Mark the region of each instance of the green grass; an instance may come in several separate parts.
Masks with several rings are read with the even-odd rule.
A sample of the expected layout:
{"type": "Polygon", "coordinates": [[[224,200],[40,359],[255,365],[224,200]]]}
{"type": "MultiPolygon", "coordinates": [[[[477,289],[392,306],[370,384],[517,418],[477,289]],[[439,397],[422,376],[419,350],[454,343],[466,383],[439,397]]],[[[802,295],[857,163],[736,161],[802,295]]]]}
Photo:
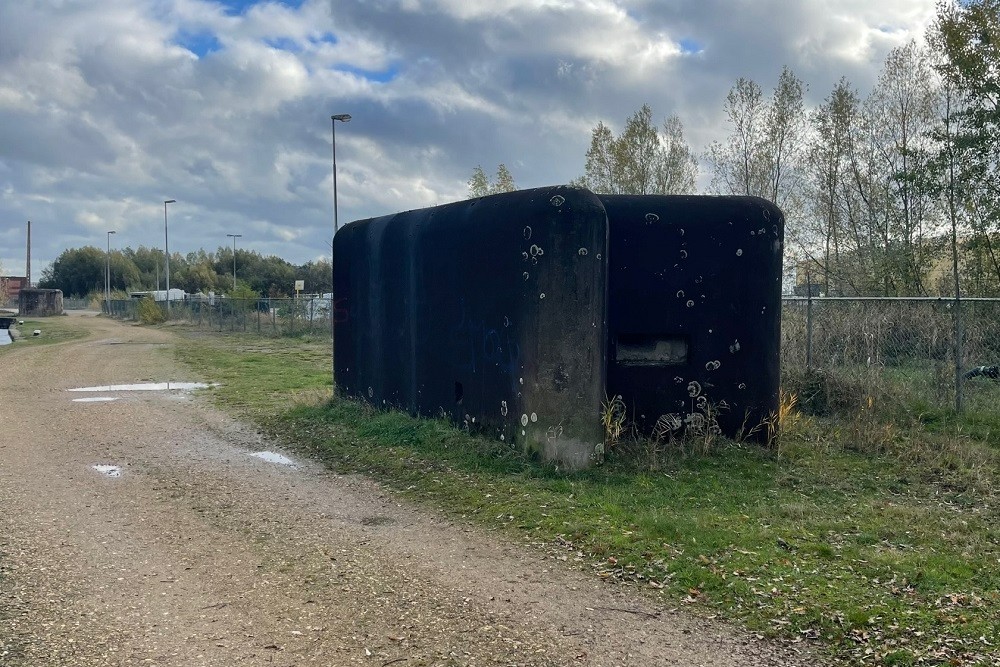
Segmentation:
{"type": "Polygon", "coordinates": [[[569,475],[527,459],[503,444],[472,436],[438,420],[420,420],[347,401],[331,399],[329,340],[263,340],[256,337],[199,335],[178,348],[179,357],[222,385],[213,394],[223,406],[257,423],[289,446],[308,451],[339,471],[364,473],[411,497],[536,546],[553,557],[593,571],[595,577],[630,581],[666,604],[728,618],[761,635],[815,644],[842,664],[993,664],[1000,644],[1000,523],[997,513],[995,427],[986,417],[961,418],[927,411],[903,426],[868,415],[846,423],[802,418],[789,428],[776,451],[724,440],[697,457],[672,448],[651,459],[643,442],[612,449],[604,466],[569,475]]]}
{"type": "Polygon", "coordinates": [[[86,327],[82,326],[70,317],[56,317],[25,319],[23,324],[16,324],[15,328],[20,335],[17,341],[13,344],[0,347],[0,354],[23,346],[34,345],[45,345],[59,343],[86,337],[89,333],[86,327]],[[33,330],[41,330],[41,335],[33,336],[33,330]]]}

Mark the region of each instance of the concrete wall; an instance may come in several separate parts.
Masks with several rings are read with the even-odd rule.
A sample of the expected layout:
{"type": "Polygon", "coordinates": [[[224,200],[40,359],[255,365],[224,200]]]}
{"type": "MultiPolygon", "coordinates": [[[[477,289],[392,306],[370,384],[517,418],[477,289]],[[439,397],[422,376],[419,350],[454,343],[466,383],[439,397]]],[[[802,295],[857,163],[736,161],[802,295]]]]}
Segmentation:
{"type": "MultiPolygon", "coordinates": [[[[677,426],[677,433],[694,423],[697,428],[711,428],[710,420],[728,437],[756,426],[778,408],[783,224],[782,211],[764,199],[745,197],[675,196],[600,196],[610,221],[608,395],[622,395],[631,417],[643,432],[651,432],[660,418],[677,426]]],[[[759,429],[754,435],[766,437],[766,429],[759,429]]]]}
{"type": "Polygon", "coordinates": [[[603,206],[593,193],[582,189],[557,187],[528,190],[351,223],[337,234],[334,243],[335,352],[334,365],[336,386],[342,394],[424,415],[445,416],[571,469],[587,466],[604,439],[599,414],[605,386],[607,222],[603,206]]]}

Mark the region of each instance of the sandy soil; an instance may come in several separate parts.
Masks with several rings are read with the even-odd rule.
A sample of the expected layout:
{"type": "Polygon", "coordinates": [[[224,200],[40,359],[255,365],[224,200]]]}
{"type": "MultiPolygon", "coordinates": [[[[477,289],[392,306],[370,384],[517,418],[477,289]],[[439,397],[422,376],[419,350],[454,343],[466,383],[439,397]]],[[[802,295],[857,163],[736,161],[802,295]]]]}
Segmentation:
{"type": "Polygon", "coordinates": [[[179,342],[167,332],[135,327],[87,315],[79,318],[93,333],[88,339],[58,345],[3,348],[0,357],[0,666],[34,667],[84,665],[400,665],[815,665],[816,657],[755,640],[731,628],[658,606],[633,590],[604,583],[540,551],[503,542],[494,535],[407,504],[363,478],[337,476],[304,459],[287,466],[250,455],[276,447],[212,408],[205,399],[184,391],[69,393],[70,388],[124,383],[199,380],[172,361],[171,347],[179,342]],[[120,467],[116,478],[94,469],[95,464],[120,467]],[[114,402],[76,402],[85,397],[114,397],[114,402]]]}

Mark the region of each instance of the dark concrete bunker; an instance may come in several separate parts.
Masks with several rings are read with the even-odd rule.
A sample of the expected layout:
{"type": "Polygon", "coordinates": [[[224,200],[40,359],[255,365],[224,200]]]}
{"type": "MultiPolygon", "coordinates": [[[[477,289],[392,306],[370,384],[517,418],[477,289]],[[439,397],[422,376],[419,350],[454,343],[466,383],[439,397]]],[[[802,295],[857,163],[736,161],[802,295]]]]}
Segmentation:
{"type": "Polygon", "coordinates": [[[573,470],[587,466],[603,451],[602,406],[613,396],[621,396],[629,417],[642,431],[712,429],[731,436],[754,429],[778,408],[781,264],[784,216],[771,202],[750,197],[596,195],[585,189],[560,186],[514,192],[354,222],[341,229],[334,239],[334,375],[338,392],[380,406],[401,408],[418,415],[445,416],[573,470]]]}

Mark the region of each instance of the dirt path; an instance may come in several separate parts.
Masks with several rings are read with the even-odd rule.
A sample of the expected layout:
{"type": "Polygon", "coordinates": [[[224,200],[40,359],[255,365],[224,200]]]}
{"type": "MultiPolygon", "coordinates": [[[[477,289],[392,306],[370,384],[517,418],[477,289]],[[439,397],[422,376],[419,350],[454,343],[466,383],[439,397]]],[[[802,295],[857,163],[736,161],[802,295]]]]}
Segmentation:
{"type": "Polygon", "coordinates": [[[303,459],[290,466],[255,458],[249,453],[275,449],[192,394],[176,392],[69,393],[69,388],[123,383],[198,380],[171,360],[171,334],[83,316],[91,337],[59,345],[4,349],[0,362],[0,666],[33,667],[83,665],[351,665],[742,665],[814,664],[816,659],[747,639],[731,629],[655,607],[626,590],[614,588],[536,552],[506,544],[485,533],[409,506],[362,479],[336,476],[303,459]],[[121,467],[121,476],[112,478],[91,467],[104,464],[121,467]],[[118,397],[115,402],[73,402],[87,396],[118,397]]]}

